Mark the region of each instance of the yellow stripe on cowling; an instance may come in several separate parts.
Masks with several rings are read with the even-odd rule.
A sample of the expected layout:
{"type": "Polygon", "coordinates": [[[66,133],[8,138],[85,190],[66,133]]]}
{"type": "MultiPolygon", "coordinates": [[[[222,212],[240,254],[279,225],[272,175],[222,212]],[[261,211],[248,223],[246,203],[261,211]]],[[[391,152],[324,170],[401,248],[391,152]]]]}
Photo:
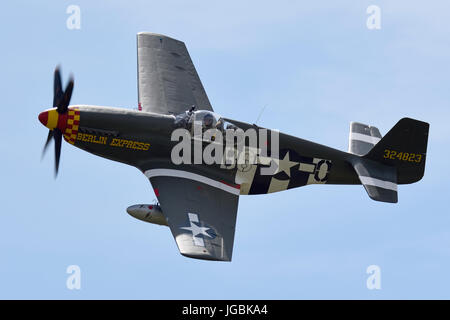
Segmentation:
{"type": "Polygon", "coordinates": [[[45,126],[51,130],[57,127],[58,121],[58,113],[56,109],[53,109],[48,111],[48,116],[47,125],[45,126]]]}

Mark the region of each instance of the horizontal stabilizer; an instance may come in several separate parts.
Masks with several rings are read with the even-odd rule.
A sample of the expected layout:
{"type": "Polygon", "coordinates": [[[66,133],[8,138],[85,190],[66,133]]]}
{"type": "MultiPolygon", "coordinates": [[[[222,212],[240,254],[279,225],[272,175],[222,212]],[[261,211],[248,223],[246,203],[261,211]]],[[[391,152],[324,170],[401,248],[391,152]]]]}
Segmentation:
{"type": "Polygon", "coordinates": [[[397,182],[397,170],[395,167],[389,166],[367,159],[360,158],[353,161],[353,166],[361,182],[371,199],[378,201],[392,203],[398,203],[397,182]]]}
{"type": "Polygon", "coordinates": [[[350,125],[349,141],[349,145],[348,152],[353,154],[360,155],[365,155],[380,141],[382,137],[379,131],[376,127],[356,122],[351,122],[350,125]]]}

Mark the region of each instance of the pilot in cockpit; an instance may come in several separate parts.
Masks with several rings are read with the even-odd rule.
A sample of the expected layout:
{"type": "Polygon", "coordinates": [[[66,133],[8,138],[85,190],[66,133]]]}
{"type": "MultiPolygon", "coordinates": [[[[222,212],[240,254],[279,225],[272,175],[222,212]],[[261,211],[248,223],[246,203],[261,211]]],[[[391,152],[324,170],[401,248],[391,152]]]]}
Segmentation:
{"type": "Polygon", "coordinates": [[[202,130],[203,129],[205,131],[209,129],[212,129],[215,121],[214,116],[210,113],[208,113],[203,116],[202,130]]]}
{"type": "Polygon", "coordinates": [[[211,111],[203,110],[194,111],[194,106],[189,110],[182,114],[176,115],[174,123],[176,127],[186,128],[194,135],[194,123],[201,124],[202,133],[210,129],[215,129],[220,130],[223,134],[224,130],[224,120],[218,115],[211,111]]]}

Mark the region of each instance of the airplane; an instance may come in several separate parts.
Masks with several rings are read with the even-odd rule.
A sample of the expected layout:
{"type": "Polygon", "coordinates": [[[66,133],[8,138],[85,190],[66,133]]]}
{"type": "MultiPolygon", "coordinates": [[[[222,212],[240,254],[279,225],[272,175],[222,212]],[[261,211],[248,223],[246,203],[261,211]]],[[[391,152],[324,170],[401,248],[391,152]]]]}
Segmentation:
{"type": "Polygon", "coordinates": [[[185,45],[182,41],[160,34],[141,32],[137,34],[138,90],[138,109],[131,109],[86,105],[69,105],[75,81],[72,76],[63,91],[59,66],[55,69],[53,107],[40,113],[38,119],[49,131],[43,154],[53,139],[55,146],[55,178],[59,167],[62,138],[71,145],[101,157],[136,167],[149,179],[157,199],[157,203],[128,206],[127,212],[132,216],[143,221],[169,227],[181,255],[192,258],[217,261],[231,261],[232,256],[239,196],[272,193],[313,184],[362,185],[373,200],[391,203],[398,202],[398,185],[418,182],[424,175],[429,123],[403,117],[383,138],[376,127],[356,122],[350,124],[348,152],[342,151],[252,124],[223,117],[214,112],[185,45]],[[256,131],[257,146],[246,145],[238,150],[236,140],[232,141],[226,152],[233,151],[231,157],[235,160],[238,153],[244,151],[245,164],[226,161],[208,163],[203,159],[199,160],[195,150],[200,149],[200,156],[209,148],[212,156],[218,155],[226,140],[220,133],[256,131]],[[188,147],[194,147],[193,155],[188,149],[180,148],[180,141],[186,138],[188,147]],[[174,160],[175,148],[183,161],[174,160]],[[185,130],[177,137],[173,137],[175,130],[185,130]],[[248,156],[256,153],[257,157],[250,162],[248,156]],[[207,135],[208,130],[215,130],[213,134],[207,135]]]}

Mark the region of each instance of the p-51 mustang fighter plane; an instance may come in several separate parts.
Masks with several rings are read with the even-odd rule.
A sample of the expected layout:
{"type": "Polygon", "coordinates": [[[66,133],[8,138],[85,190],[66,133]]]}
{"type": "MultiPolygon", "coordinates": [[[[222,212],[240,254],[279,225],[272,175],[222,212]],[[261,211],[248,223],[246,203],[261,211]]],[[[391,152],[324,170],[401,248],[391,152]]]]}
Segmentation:
{"type": "Polygon", "coordinates": [[[383,138],[376,127],[354,122],[350,126],[349,146],[348,153],[272,130],[256,135],[258,160],[235,165],[224,162],[199,161],[198,154],[179,146],[180,140],[186,138],[189,146],[200,146],[200,156],[209,149],[215,159],[225,138],[218,135],[228,130],[255,131],[267,130],[255,125],[221,117],[214,112],[184,43],[166,36],[152,33],[138,33],[137,40],[139,108],[135,110],[85,105],[69,105],[74,83],[72,78],[63,92],[59,68],[55,70],[53,107],[39,114],[39,121],[50,130],[44,148],[44,152],[53,138],[55,145],[55,173],[58,172],[62,138],[72,145],[102,157],[137,167],[148,177],[159,203],[130,206],[127,210],[130,215],[147,222],[169,226],[181,254],[193,258],[231,262],[239,195],[271,193],[312,184],[362,184],[370,197],[374,200],[393,203],[397,202],[397,185],[417,182],[424,176],[429,124],[403,117],[383,138]],[[188,136],[200,125],[200,135],[188,136]],[[188,133],[174,137],[174,132],[180,129],[188,133]],[[212,129],[219,133],[207,136],[206,131],[212,129]],[[272,166],[276,169],[268,173],[266,169],[272,166]],[[259,152],[266,147],[266,153],[259,152]]]}

